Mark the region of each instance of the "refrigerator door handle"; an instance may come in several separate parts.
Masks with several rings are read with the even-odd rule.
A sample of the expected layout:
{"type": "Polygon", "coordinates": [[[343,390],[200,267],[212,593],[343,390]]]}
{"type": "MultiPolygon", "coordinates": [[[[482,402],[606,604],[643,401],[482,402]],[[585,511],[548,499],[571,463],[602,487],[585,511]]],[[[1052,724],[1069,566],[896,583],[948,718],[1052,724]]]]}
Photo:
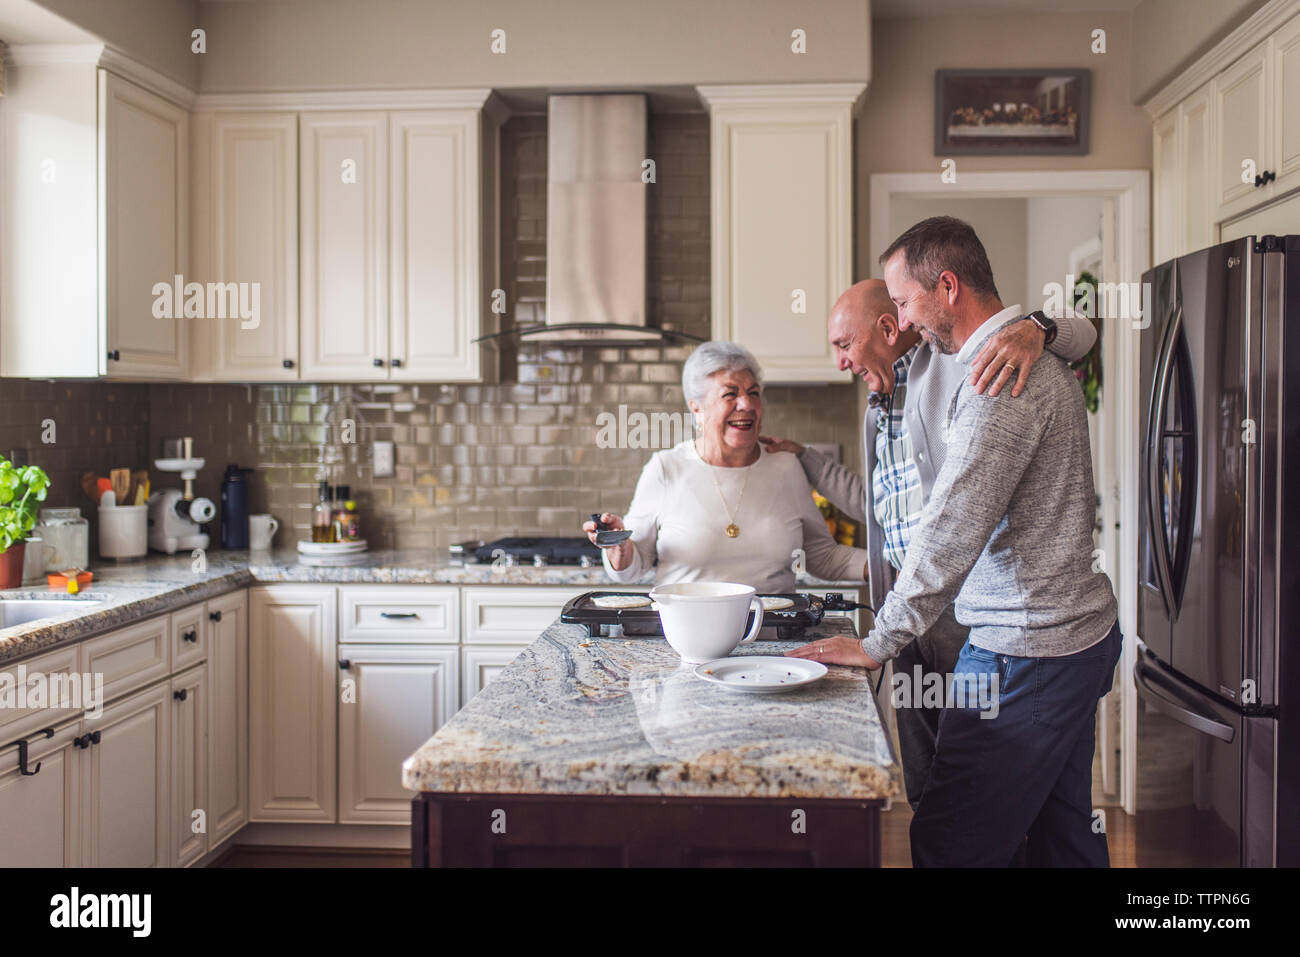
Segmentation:
{"type": "Polygon", "coordinates": [[[1178,333],[1182,317],[1182,309],[1180,304],[1172,315],[1157,365],[1147,430],[1147,508],[1151,534],[1153,539],[1156,573],[1162,597],[1171,620],[1177,617],[1173,591],[1168,544],[1168,530],[1162,514],[1163,495],[1160,478],[1160,464],[1163,450],[1162,435],[1170,379],[1178,333]]]}
{"type": "Polygon", "coordinates": [[[1235,736],[1235,729],[1212,716],[1208,716],[1196,708],[1194,703],[1181,698],[1176,690],[1164,683],[1159,674],[1139,657],[1134,666],[1134,679],[1139,695],[1159,711],[1200,733],[1206,734],[1228,743],[1232,742],[1235,736]]]}

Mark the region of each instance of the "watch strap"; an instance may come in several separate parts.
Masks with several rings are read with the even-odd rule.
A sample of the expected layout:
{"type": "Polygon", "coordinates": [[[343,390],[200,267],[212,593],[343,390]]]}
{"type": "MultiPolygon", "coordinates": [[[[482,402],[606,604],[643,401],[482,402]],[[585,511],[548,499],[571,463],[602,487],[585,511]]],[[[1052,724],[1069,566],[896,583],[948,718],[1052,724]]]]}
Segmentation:
{"type": "Polygon", "coordinates": [[[1056,322],[1048,317],[1040,310],[1029,313],[1026,318],[1030,320],[1044,332],[1045,336],[1044,347],[1050,345],[1056,337],[1058,332],[1058,327],[1056,322]]]}

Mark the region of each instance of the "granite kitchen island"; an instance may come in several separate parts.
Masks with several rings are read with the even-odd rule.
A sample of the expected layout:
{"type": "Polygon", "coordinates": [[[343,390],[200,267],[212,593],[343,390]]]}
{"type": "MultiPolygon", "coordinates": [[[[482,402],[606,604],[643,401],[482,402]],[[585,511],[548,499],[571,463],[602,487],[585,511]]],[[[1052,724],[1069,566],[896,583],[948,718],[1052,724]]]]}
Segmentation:
{"type": "MultiPolygon", "coordinates": [[[[514,866],[547,865],[637,866],[754,865],[880,866],[879,811],[887,799],[901,794],[902,774],[871,690],[877,675],[833,665],[825,679],[783,694],[738,694],[699,680],[662,638],[628,637],[589,638],[583,627],[556,622],[403,764],[403,785],[413,791],[413,864],[417,866],[514,866]]],[[[829,615],[803,641],[854,632],[848,617],[829,615]]],[[[804,642],[759,639],[735,654],[780,654],[804,642]]]]}

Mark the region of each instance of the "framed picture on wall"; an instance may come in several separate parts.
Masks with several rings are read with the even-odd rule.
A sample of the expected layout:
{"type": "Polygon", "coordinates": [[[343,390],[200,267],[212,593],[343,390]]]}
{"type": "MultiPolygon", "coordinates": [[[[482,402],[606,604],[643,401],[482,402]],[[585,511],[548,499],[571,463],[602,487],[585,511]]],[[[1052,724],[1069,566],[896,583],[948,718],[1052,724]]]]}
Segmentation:
{"type": "Polygon", "coordinates": [[[935,92],[935,155],[1082,155],[1088,153],[1088,121],[1090,101],[1090,71],[1086,69],[983,69],[937,70],[935,92]]]}

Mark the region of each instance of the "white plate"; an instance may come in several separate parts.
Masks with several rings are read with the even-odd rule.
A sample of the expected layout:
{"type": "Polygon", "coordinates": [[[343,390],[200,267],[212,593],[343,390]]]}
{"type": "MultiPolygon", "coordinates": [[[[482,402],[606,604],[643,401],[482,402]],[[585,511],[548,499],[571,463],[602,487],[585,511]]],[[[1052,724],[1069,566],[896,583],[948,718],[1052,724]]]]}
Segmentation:
{"type": "Polygon", "coordinates": [[[321,556],[344,555],[366,551],[367,545],[364,539],[353,542],[312,542],[301,539],[297,544],[298,553],[306,555],[321,556]]]}
{"type": "Polygon", "coordinates": [[[732,691],[766,694],[784,692],[816,682],[828,673],[824,664],[806,659],[777,656],[741,655],[716,660],[699,665],[693,670],[696,676],[732,691]]]}

